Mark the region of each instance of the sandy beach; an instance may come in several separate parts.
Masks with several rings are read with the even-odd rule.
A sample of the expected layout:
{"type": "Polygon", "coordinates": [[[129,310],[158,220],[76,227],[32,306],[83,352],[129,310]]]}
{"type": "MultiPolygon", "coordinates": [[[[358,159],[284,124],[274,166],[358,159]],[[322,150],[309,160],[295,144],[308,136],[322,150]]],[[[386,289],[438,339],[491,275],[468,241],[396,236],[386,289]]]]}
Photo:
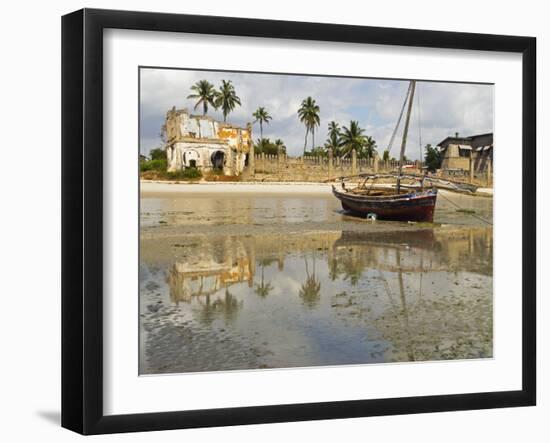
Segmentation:
{"type": "MultiPolygon", "coordinates": [[[[204,182],[198,183],[166,182],[142,180],[140,183],[141,193],[147,195],[158,193],[210,193],[214,192],[231,193],[274,193],[297,194],[331,194],[332,183],[292,182],[240,182],[222,183],[204,182]]],[[[489,196],[493,196],[493,189],[489,188],[479,188],[477,192],[483,195],[489,196]]],[[[440,192],[446,195],[453,195],[453,193],[442,190],[440,192]]]]}
{"type": "Polygon", "coordinates": [[[216,183],[210,182],[194,183],[146,181],[141,181],[140,184],[142,195],[147,196],[158,193],[183,193],[188,194],[221,193],[243,193],[296,194],[320,194],[331,195],[331,184],[327,183],[293,182],[271,182],[267,183],[255,182],[244,182],[216,183]]]}

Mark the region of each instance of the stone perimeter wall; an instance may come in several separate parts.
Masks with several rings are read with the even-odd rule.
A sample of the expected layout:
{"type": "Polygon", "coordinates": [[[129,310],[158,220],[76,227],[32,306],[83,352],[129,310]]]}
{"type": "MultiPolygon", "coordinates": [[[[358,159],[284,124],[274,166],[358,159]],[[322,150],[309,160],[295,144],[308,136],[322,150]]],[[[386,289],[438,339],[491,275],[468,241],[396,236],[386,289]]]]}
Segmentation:
{"type": "MultiPolygon", "coordinates": [[[[398,160],[384,162],[378,156],[368,159],[358,159],[353,155],[349,158],[332,157],[309,156],[295,158],[289,157],[284,154],[275,155],[255,154],[253,161],[249,161],[249,167],[244,170],[243,179],[268,182],[283,181],[321,182],[333,180],[343,176],[350,176],[365,173],[385,173],[398,172],[398,160]]],[[[492,187],[492,175],[490,171],[476,172],[471,176],[467,170],[462,174],[455,173],[451,175],[439,171],[436,176],[446,179],[465,181],[482,186],[492,187]]],[[[407,161],[403,173],[422,173],[421,164],[417,161],[407,161]]]]}
{"type": "MultiPolygon", "coordinates": [[[[355,154],[348,158],[343,158],[328,156],[324,157],[318,156],[308,156],[295,158],[282,154],[276,155],[256,154],[251,165],[254,169],[254,179],[260,181],[314,181],[322,182],[344,176],[356,175],[363,173],[378,173],[396,171],[398,166],[398,161],[384,162],[378,157],[367,159],[357,159],[355,154]]],[[[420,166],[417,161],[408,163],[417,173],[420,166]]],[[[250,167],[246,178],[252,178],[250,167]]]]}

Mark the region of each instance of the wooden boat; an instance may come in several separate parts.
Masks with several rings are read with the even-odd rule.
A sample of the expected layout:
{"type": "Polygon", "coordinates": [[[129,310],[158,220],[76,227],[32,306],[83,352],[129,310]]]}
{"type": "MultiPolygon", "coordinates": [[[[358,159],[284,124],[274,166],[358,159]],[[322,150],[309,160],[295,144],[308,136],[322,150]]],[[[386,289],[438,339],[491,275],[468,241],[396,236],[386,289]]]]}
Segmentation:
{"type": "Polygon", "coordinates": [[[334,196],[340,200],[344,210],[350,212],[355,215],[367,217],[372,213],[377,219],[386,220],[428,222],[433,222],[437,193],[437,189],[420,190],[411,192],[407,191],[397,194],[395,189],[388,188],[384,189],[375,188],[374,190],[367,190],[363,193],[356,189],[348,190],[344,187],[338,189],[334,186],[332,187],[334,196]]]}
{"type": "Polygon", "coordinates": [[[369,216],[384,220],[433,222],[437,193],[437,188],[424,189],[424,179],[416,180],[420,183],[415,187],[402,190],[401,184],[405,148],[416,83],[413,79],[410,83],[394,134],[396,133],[405,107],[408,100],[408,107],[403,134],[397,179],[397,184],[395,188],[380,187],[374,188],[374,182],[378,176],[367,176],[362,185],[348,190],[343,182],[340,188],[332,187],[334,196],[341,201],[343,209],[357,215],[364,216],[369,216]],[[373,183],[367,188],[366,183],[370,177],[373,177],[373,183]]]}

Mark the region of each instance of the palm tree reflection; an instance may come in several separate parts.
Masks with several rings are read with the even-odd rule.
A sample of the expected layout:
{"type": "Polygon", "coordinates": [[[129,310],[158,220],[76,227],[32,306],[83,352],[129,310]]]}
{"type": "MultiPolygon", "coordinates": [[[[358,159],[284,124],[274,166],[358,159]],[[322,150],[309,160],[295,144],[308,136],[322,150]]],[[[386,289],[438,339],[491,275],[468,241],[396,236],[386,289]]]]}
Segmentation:
{"type": "Polygon", "coordinates": [[[316,278],[315,263],[315,254],[313,254],[313,271],[310,275],[307,256],[308,255],[304,254],[305,265],[306,269],[306,280],[301,286],[299,293],[299,295],[303,302],[306,306],[311,308],[315,306],[318,302],[320,298],[320,291],[321,285],[320,281],[316,278]]]}
{"type": "Polygon", "coordinates": [[[339,278],[349,281],[352,286],[356,286],[361,279],[368,263],[367,261],[371,255],[371,250],[363,248],[356,246],[346,248],[345,250],[337,251],[329,260],[329,278],[333,281],[339,278]]]}
{"type": "Polygon", "coordinates": [[[223,298],[216,298],[213,302],[210,295],[207,295],[203,301],[199,301],[200,305],[199,319],[202,324],[211,325],[214,320],[218,318],[223,318],[227,324],[234,322],[243,306],[243,301],[239,301],[226,287],[223,298]]]}
{"type": "Polygon", "coordinates": [[[261,283],[255,285],[255,289],[254,292],[259,296],[263,298],[267,297],[269,294],[273,289],[273,287],[270,282],[265,283],[264,278],[264,270],[265,266],[269,264],[272,261],[264,259],[260,261],[261,271],[261,283]]]}
{"type": "Polygon", "coordinates": [[[331,281],[335,281],[339,276],[340,272],[339,271],[338,261],[336,257],[335,257],[333,252],[333,256],[328,258],[329,276],[329,277],[331,281]]]}

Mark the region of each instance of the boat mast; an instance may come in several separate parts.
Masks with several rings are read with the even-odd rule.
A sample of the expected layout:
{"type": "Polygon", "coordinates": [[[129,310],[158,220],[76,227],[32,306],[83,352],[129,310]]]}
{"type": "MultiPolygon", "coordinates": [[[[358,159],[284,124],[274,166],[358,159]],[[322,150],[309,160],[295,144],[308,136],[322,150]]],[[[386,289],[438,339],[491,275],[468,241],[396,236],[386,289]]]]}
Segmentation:
{"type": "Polygon", "coordinates": [[[398,171],[397,186],[397,193],[399,194],[400,190],[401,178],[404,158],[404,154],[406,146],[410,118],[414,97],[416,81],[411,79],[410,86],[410,95],[405,123],[400,154],[398,171]]]}

